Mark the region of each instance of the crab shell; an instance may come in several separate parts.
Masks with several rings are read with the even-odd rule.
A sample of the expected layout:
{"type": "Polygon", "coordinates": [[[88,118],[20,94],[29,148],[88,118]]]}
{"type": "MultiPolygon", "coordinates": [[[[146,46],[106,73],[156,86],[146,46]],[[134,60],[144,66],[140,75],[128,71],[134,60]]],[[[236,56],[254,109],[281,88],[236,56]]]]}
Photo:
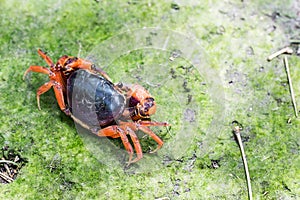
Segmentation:
{"type": "Polygon", "coordinates": [[[77,70],[70,76],[67,82],[67,100],[69,108],[72,114],[89,126],[99,126],[103,127],[111,124],[115,124],[115,121],[121,116],[124,111],[126,103],[125,96],[117,91],[112,83],[101,76],[92,73],[86,70],[77,70]]]}

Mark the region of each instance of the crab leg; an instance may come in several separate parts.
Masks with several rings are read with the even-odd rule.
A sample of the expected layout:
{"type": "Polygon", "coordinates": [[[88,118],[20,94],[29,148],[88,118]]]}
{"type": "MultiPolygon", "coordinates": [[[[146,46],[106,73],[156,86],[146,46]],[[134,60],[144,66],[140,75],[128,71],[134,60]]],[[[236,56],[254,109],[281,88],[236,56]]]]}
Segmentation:
{"type": "Polygon", "coordinates": [[[130,165],[132,158],[133,154],[133,150],[131,145],[126,135],[123,130],[124,129],[122,129],[118,127],[117,128],[117,132],[118,132],[124,146],[129,155],[128,165],[129,163],[130,165]]]}
{"type": "MultiPolygon", "coordinates": [[[[120,121],[121,126],[130,128],[130,130],[135,131],[140,130],[144,132],[146,134],[150,136],[153,140],[157,142],[158,146],[155,150],[154,150],[149,153],[154,153],[158,150],[163,146],[163,141],[149,128],[146,126],[169,126],[169,124],[165,122],[158,122],[144,121],[140,121],[136,123],[132,122],[124,122],[120,121]]],[[[137,151],[137,148],[136,149],[137,151]]]]}
{"type": "Polygon", "coordinates": [[[143,157],[142,149],[138,138],[134,131],[131,128],[127,127],[127,134],[129,134],[134,146],[136,153],[137,157],[133,160],[134,161],[128,162],[128,166],[131,163],[137,162],[139,160],[143,157]]]}
{"type": "Polygon", "coordinates": [[[67,115],[69,116],[71,114],[68,108],[67,108],[64,100],[63,91],[61,84],[55,81],[52,82],[54,82],[53,85],[54,92],[59,106],[62,111],[67,115]]]}
{"type": "Polygon", "coordinates": [[[150,130],[150,128],[146,127],[147,126],[152,126],[149,124],[161,125],[165,126],[170,125],[164,122],[149,122],[144,124],[147,125],[143,126],[143,123],[139,124],[139,123],[119,121],[119,125],[115,125],[104,128],[105,129],[95,130],[91,129],[90,127],[80,120],[75,117],[76,116],[71,115],[71,116],[75,122],[79,124],[83,127],[90,130],[95,134],[100,137],[105,137],[118,138],[120,137],[125,148],[129,155],[129,158],[128,165],[132,163],[136,162],[142,158],[143,156],[142,149],[138,138],[136,134],[135,135],[135,131],[140,130],[149,135],[152,139],[158,143],[158,147],[153,151],[149,153],[154,153],[158,150],[163,146],[163,142],[155,133],[150,130]],[[132,160],[133,152],[132,146],[131,145],[126,135],[129,135],[133,143],[137,156],[134,160],[132,160]]]}
{"type": "Polygon", "coordinates": [[[37,97],[38,109],[41,110],[40,103],[40,95],[41,95],[51,89],[51,87],[53,87],[58,104],[60,108],[66,115],[70,115],[70,113],[68,109],[66,108],[63,96],[63,93],[62,88],[59,83],[53,80],[51,80],[40,87],[37,91],[37,97]]]}
{"type": "Polygon", "coordinates": [[[45,74],[50,75],[52,72],[48,68],[40,66],[30,66],[25,72],[23,76],[23,79],[25,79],[26,75],[31,71],[45,74]]]}
{"type": "Polygon", "coordinates": [[[96,67],[96,65],[91,63],[91,62],[83,60],[83,59],[78,58],[77,60],[70,64],[69,65],[70,68],[77,69],[85,69],[93,73],[98,74],[99,74],[109,81],[112,82],[111,78],[107,75],[107,73],[100,68],[96,67]]]}
{"type": "Polygon", "coordinates": [[[148,135],[155,141],[156,141],[158,145],[156,149],[150,152],[150,153],[154,153],[158,150],[163,146],[163,142],[153,131],[152,132],[150,128],[144,126],[141,126],[137,128],[142,131],[148,135]]]}
{"type": "Polygon", "coordinates": [[[47,64],[51,67],[53,66],[53,62],[50,57],[47,56],[45,52],[44,52],[40,49],[38,49],[38,54],[45,60],[47,64]]]}
{"type": "Polygon", "coordinates": [[[155,150],[154,150],[149,153],[154,153],[158,150],[163,146],[163,141],[148,127],[146,126],[169,126],[169,124],[165,122],[158,122],[144,121],[140,121],[136,123],[132,122],[124,122],[120,121],[121,126],[127,127],[134,131],[140,130],[142,131],[146,134],[150,136],[153,140],[157,142],[158,146],[155,150]]]}
{"type": "Polygon", "coordinates": [[[132,158],[133,154],[133,149],[128,139],[124,130],[116,125],[112,126],[110,126],[100,130],[95,134],[101,137],[107,137],[116,138],[120,137],[125,148],[129,155],[129,159],[128,163],[131,163],[132,158]]]}
{"type": "Polygon", "coordinates": [[[141,126],[169,126],[171,125],[166,122],[159,122],[145,121],[140,121],[137,123],[141,126]]]}
{"type": "Polygon", "coordinates": [[[40,95],[41,95],[49,90],[53,85],[53,81],[50,81],[41,86],[39,88],[37,91],[36,97],[37,99],[38,109],[41,110],[40,103],[40,95]]]}
{"type": "Polygon", "coordinates": [[[128,165],[132,163],[136,162],[142,158],[143,156],[142,149],[138,138],[134,131],[134,130],[138,130],[134,127],[136,126],[132,123],[125,123],[127,122],[123,123],[122,124],[120,127],[116,125],[108,127],[105,128],[98,131],[97,134],[99,136],[104,136],[109,137],[116,138],[120,137],[125,148],[129,155],[129,158],[128,165]],[[131,145],[126,135],[129,135],[133,143],[136,153],[137,157],[133,160],[132,159],[133,154],[133,150],[131,145]],[[126,128],[126,134],[124,131],[126,128]]]}

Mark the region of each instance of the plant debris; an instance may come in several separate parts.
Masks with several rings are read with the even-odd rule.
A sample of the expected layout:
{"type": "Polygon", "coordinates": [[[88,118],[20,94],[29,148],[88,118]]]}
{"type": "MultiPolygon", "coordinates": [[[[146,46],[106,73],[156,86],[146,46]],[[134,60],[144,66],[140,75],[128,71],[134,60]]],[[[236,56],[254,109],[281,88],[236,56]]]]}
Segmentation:
{"type": "Polygon", "coordinates": [[[232,129],[235,137],[239,146],[242,157],[243,162],[245,171],[246,178],[247,182],[248,192],[248,199],[251,200],[252,200],[252,190],[250,176],[248,166],[244,149],[240,133],[241,130],[243,130],[243,126],[237,121],[233,121],[232,124],[232,129]]]}
{"type": "Polygon", "coordinates": [[[0,183],[6,184],[9,183],[13,182],[16,178],[20,170],[24,165],[26,162],[26,160],[25,159],[21,157],[19,153],[13,150],[12,150],[8,148],[10,147],[6,146],[2,148],[2,155],[0,161],[0,183]]]}

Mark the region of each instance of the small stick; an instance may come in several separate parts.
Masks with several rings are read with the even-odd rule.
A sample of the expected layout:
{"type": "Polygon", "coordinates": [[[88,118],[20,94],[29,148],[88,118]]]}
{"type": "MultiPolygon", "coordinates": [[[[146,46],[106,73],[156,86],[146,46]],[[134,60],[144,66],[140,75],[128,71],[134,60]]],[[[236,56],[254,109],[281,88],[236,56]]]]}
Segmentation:
{"type": "Polygon", "coordinates": [[[250,179],[250,176],[247,163],[246,157],[243,146],[240,134],[240,132],[242,129],[241,124],[239,122],[235,121],[232,122],[233,127],[232,128],[235,135],[237,139],[238,145],[239,145],[242,156],[242,158],[244,166],[246,176],[248,191],[248,196],[249,200],[252,200],[252,191],[250,179]]]}
{"type": "Polygon", "coordinates": [[[11,172],[7,164],[4,164],[4,166],[7,172],[9,177],[13,177],[12,176],[11,172]]]}
{"type": "Polygon", "coordinates": [[[300,44],[300,40],[290,40],[290,43],[293,44],[300,44]]]}
{"type": "Polygon", "coordinates": [[[293,53],[293,49],[290,48],[290,47],[286,47],[270,55],[267,59],[267,61],[270,61],[276,57],[277,57],[282,54],[291,54],[293,53]]]}
{"type": "Polygon", "coordinates": [[[78,55],[77,57],[80,57],[81,52],[82,48],[82,45],[80,41],[78,43],[79,46],[78,55]]]}
{"type": "Polygon", "coordinates": [[[0,173],[0,177],[2,178],[9,183],[10,183],[14,180],[12,178],[6,175],[1,172],[0,173]]]}
{"type": "Polygon", "coordinates": [[[298,116],[298,112],[296,104],[295,97],[292,84],[292,80],[291,80],[289,67],[288,62],[287,56],[284,56],[283,62],[284,62],[285,67],[287,75],[289,86],[291,97],[294,109],[295,115],[297,118],[298,116]]]}
{"type": "Polygon", "coordinates": [[[4,160],[0,160],[0,163],[5,163],[12,164],[18,166],[18,164],[12,161],[4,160]]]}

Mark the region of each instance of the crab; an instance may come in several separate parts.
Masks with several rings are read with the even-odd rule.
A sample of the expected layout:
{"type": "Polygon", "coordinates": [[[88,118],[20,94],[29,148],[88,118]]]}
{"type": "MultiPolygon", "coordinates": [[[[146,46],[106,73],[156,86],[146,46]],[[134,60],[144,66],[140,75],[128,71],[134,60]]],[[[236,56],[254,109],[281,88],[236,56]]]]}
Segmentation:
{"type": "Polygon", "coordinates": [[[53,88],[59,107],[65,114],[71,117],[74,121],[98,136],[102,137],[121,138],[123,144],[129,155],[128,164],[135,163],[143,157],[143,152],[138,138],[136,132],[139,130],[150,136],[158,145],[156,149],[149,153],[153,153],[160,149],[163,145],[163,140],[150,129],[151,126],[171,126],[166,122],[152,122],[150,116],[155,114],[157,106],[155,100],[147,90],[142,86],[137,84],[127,85],[120,83],[114,84],[106,72],[91,62],[77,57],[69,56],[65,55],[59,58],[56,64],[42,50],[38,49],[38,53],[46,62],[50,68],[40,66],[32,65],[25,71],[23,80],[30,71],[47,74],[50,80],[46,83],[39,87],[36,94],[38,109],[41,109],[40,104],[40,96],[44,93],[53,88]],[[134,151],[129,139],[130,137],[137,156],[133,159],[134,151]]]}

